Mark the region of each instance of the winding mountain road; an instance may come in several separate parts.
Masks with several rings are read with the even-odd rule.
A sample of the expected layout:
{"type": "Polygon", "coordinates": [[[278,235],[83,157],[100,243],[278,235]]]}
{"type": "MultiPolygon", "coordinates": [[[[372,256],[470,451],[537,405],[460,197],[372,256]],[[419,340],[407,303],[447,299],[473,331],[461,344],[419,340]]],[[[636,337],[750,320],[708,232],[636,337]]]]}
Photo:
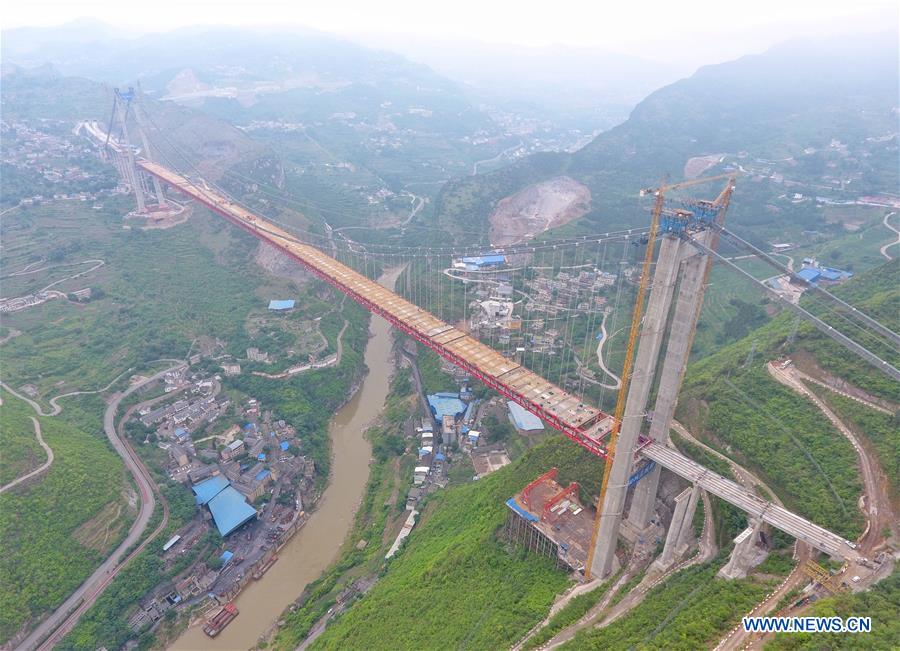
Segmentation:
{"type": "MultiPolygon", "coordinates": [[[[159,527],[122,561],[126,551],[142,537],[150,521],[156,505],[155,495],[156,487],[148,471],[132,448],[120,435],[115,425],[115,416],[122,401],[139,389],[162,378],[167,373],[184,365],[183,361],[165,369],[128,387],[124,392],[117,394],[109,404],[104,415],[104,430],[113,448],[122,458],[127,468],[134,478],[139,490],[141,503],[139,513],[125,538],[103,563],[46,619],[18,646],[17,650],[30,651],[34,649],[49,650],[63,638],[76,625],[82,614],[88,610],[120,571],[138,554],[165,528],[168,518],[168,510],[164,504],[165,513],[159,527]]],[[[36,402],[26,400],[37,412],[42,414],[36,402]]]]}
{"type": "MultiPolygon", "coordinates": [[[[867,527],[859,542],[861,549],[869,554],[881,541],[881,532],[885,526],[890,527],[894,517],[889,496],[879,488],[884,484],[878,481],[880,467],[853,433],[821,399],[805,387],[802,381],[807,379],[830,389],[834,389],[800,371],[792,366],[783,370],[774,361],[766,365],[769,374],[778,382],[811,401],[853,446],[857,453],[864,484],[863,510],[867,519],[867,527]]],[[[809,582],[809,578],[800,569],[809,557],[809,548],[798,541],[796,555],[798,562],[795,568],[771,594],[751,611],[754,616],[769,615],[785,595],[809,582]]],[[[716,651],[736,651],[740,649],[760,647],[766,636],[748,633],[740,627],[735,627],[717,644],[716,651]]],[[[868,407],[885,412],[884,408],[851,395],[844,394],[868,407]]]]}
{"type": "Polygon", "coordinates": [[[605,312],[601,322],[601,339],[598,344],[596,353],[597,355],[598,364],[603,372],[614,380],[614,385],[600,383],[600,386],[608,389],[617,390],[621,387],[621,378],[612,372],[606,365],[603,356],[603,348],[609,338],[605,326],[609,312],[605,312]]]}
{"type": "Polygon", "coordinates": [[[52,464],[54,460],[54,454],[52,449],[45,442],[42,437],[41,426],[39,421],[34,417],[30,417],[34,428],[37,441],[47,455],[46,463],[5,485],[0,488],[0,494],[46,471],[52,464]]]}
{"type": "Polygon", "coordinates": [[[856,435],[829,407],[824,401],[806,387],[800,379],[804,374],[796,376],[793,367],[782,369],[774,363],[767,364],[768,373],[779,382],[811,401],[852,445],[857,454],[864,487],[864,493],[861,508],[866,517],[867,523],[866,530],[858,542],[862,550],[869,553],[878,545],[882,538],[881,533],[885,527],[890,528],[893,523],[891,500],[887,490],[881,490],[885,484],[879,481],[879,475],[883,475],[877,460],[865,447],[856,435]]]}
{"type": "Polygon", "coordinates": [[[893,246],[900,245],[900,231],[889,223],[889,218],[897,213],[893,211],[887,214],[886,214],[882,222],[884,226],[896,234],[896,239],[880,247],[880,254],[888,260],[894,259],[891,255],[887,253],[888,248],[893,246]]]}

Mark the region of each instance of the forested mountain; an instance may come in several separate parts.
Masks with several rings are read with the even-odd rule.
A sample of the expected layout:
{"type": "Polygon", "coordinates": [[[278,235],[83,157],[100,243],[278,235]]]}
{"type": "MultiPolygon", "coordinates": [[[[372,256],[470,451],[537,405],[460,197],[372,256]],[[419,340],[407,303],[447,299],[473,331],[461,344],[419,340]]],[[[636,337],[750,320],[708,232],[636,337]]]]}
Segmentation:
{"type": "Polygon", "coordinates": [[[574,155],[539,155],[497,172],[450,184],[445,190],[438,218],[448,224],[463,220],[469,228],[479,226],[498,200],[531,183],[565,173],[590,187],[594,208],[582,220],[583,231],[646,223],[647,214],[636,211],[634,198],[640,188],[659,182],[665,175],[673,182],[704,168],[703,160],[693,171],[684,169],[691,158],[710,156],[709,171],[744,170],[729,219],[736,225],[754,225],[758,237],[783,228],[786,216],[796,223],[796,232],[823,226],[821,213],[808,203],[789,205],[794,194],[819,195],[843,201],[868,193],[897,192],[897,99],[898,95],[897,32],[864,37],[791,41],[761,54],[702,68],[691,77],[659,89],[637,105],[626,122],[601,134],[574,155]]]}
{"type": "Polygon", "coordinates": [[[802,158],[806,148],[826,149],[834,138],[846,144],[861,144],[866,138],[896,131],[897,78],[896,39],[882,34],[875,38],[852,41],[792,41],[760,55],[744,57],[733,62],[701,68],[695,75],[658,90],[637,106],[626,123],[602,135],[573,156],[572,169],[582,175],[609,179],[636,177],[647,184],[667,173],[677,179],[688,158],[713,154],[746,152],[751,156],[769,159],[802,158]]]}

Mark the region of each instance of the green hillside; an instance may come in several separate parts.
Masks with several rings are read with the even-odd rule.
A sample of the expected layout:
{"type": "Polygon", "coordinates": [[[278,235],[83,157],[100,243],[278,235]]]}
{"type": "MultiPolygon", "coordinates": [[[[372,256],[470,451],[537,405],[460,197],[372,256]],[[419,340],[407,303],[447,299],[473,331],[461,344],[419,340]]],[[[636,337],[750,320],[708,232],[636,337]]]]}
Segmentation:
{"type": "MultiPolygon", "coordinates": [[[[316,648],[497,648],[509,646],[545,615],[554,597],[568,582],[565,572],[556,570],[548,559],[510,549],[496,534],[506,517],[506,500],[547,469],[557,466],[561,483],[576,481],[589,493],[598,492],[603,468],[598,460],[560,436],[531,450],[517,461],[479,481],[434,494],[429,500],[421,526],[417,528],[402,552],[390,563],[384,576],[361,601],[335,622],[317,642],[316,648]]],[[[303,638],[292,635],[290,624],[278,635],[277,648],[293,648],[303,638]]]]}
{"type": "Polygon", "coordinates": [[[844,618],[852,616],[872,617],[872,632],[864,635],[793,633],[780,633],[764,647],[770,651],[818,651],[822,649],[835,650],[881,650],[896,649],[900,634],[900,619],[897,615],[900,610],[900,572],[895,571],[892,575],[878,583],[869,591],[862,593],[844,594],[824,599],[814,604],[808,614],[812,616],[827,617],[838,616],[844,618]]]}
{"type": "MultiPolygon", "coordinates": [[[[875,395],[897,400],[897,384],[808,325],[799,326],[793,347],[786,345],[795,320],[784,314],[736,342],[689,366],[679,403],[678,416],[693,433],[702,435],[710,444],[724,451],[730,450],[733,457],[754,470],[775,489],[787,506],[852,539],[861,531],[862,517],[855,505],[862,486],[856,467],[856,454],[852,447],[811,403],[774,381],[765,370],[766,362],[788,354],[812,359],[823,369],[875,395]],[[755,345],[751,365],[745,365],[755,345]]],[[[898,304],[900,294],[900,261],[895,260],[849,281],[839,291],[844,298],[895,330],[900,329],[900,318],[889,306],[898,304]]]]}
{"type": "Polygon", "coordinates": [[[4,425],[2,433],[3,453],[0,457],[0,485],[4,485],[45,463],[47,459],[47,454],[38,443],[30,416],[33,415],[18,400],[14,400],[13,404],[20,408],[9,408],[4,404],[4,425]]]}
{"type": "MultiPolygon", "coordinates": [[[[93,570],[125,534],[134,514],[124,507],[122,494],[128,485],[122,463],[102,437],[75,427],[62,418],[40,418],[44,439],[54,452],[55,458],[51,467],[39,478],[0,495],[0,536],[5,550],[0,561],[0,641],[8,640],[26,623],[42,616],[60,604],[93,570]]],[[[27,404],[3,390],[0,425],[5,445],[17,446],[14,438],[7,440],[6,433],[32,427],[28,417],[34,413],[27,404]]]]}

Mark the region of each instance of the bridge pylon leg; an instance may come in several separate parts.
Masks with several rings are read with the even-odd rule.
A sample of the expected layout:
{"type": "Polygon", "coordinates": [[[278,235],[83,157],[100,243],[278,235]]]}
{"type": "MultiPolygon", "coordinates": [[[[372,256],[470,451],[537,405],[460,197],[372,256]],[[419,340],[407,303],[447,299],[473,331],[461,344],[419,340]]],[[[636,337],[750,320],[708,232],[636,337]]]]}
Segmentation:
{"type": "Polygon", "coordinates": [[[633,469],[634,456],[631,452],[637,444],[658,360],[662,342],[665,337],[667,320],[674,292],[681,252],[686,243],[672,236],[663,236],[652,282],[652,286],[640,338],[617,446],[619,453],[615,456],[602,509],[603,516],[600,523],[590,571],[592,577],[604,577],[610,572],[615,551],[628,487],[628,480],[633,469]]]}
{"type": "MultiPolygon", "coordinates": [[[[701,254],[688,245],[685,249],[686,258],[681,263],[679,291],[669,330],[669,335],[649,431],[651,440],[666,445],[680,389],[689,358],[695,330],[704,299],[706,279],[712,258],[701,254]]],[[[628,522],[635,530],[642,530],[647,527],[654,510],[660,475],[660,468],[658,465],[649,475],[636,485],[628,515],[628,522]]],[[[712,235],[709,231],[697,237],[705,244],[712,235]]]]}

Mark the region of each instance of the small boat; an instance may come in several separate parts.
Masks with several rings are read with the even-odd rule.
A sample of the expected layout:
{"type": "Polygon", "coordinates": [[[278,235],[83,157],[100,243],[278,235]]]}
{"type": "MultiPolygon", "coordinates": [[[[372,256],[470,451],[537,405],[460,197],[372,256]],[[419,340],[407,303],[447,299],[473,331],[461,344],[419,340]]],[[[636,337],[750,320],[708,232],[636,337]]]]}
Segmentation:
{"type": "Polygon", "coordinates": [[[228,603],[215,615],[209,620],[203,628],[204,633],[213,639],[240,613],[233,603],[228,603]]]}

